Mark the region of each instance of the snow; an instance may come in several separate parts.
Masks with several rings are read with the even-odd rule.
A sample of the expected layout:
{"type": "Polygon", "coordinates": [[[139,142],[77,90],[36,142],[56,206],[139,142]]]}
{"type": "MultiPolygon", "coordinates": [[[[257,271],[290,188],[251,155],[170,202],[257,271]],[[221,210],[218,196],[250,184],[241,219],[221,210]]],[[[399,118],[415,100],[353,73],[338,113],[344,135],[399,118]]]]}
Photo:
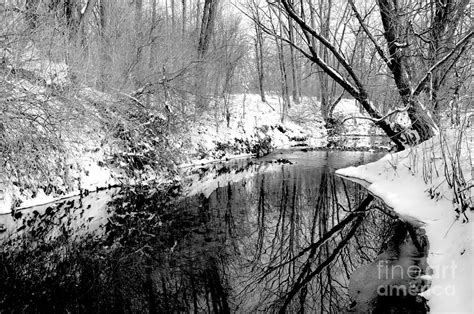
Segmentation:
{"type": "MultiPolygon", "coordinates": [[[[302,97],[300,104],[292,103],[288,111],[288,116],[282,123],[281,119],[282,101],[279,96],[270,94],[265,97],[267,101],[263,102],[258,94],[235,94],[230,96],[229,102],[230,122],[228,127],[224,115],[203,116],[192,128],[191,142],[194,144],[191,153],[193,159],[220,159],[245,152],[238,152],[215,154],[216,148],[220,144],[233,146],[239,140],[252,143],[263,137],[270,137],[273,148],[280,149],[289,148],[296,145],[314,147],[325,147],[328,143],[328,136],[320,110],[320,104],[316,98],[302,97]],[[199,152],[204,153],[211,153],[211,156],[200,156],[199,152]]],[[[352,138],[344,137],[338,137],[333,139],[342,143],[347,140],[347,146],[358,148],[381,147],[388,147],[379,142],[381,133],[370,120],[354,119],[345,122],[343,128],[343,133],[352,135],[352,138]]],[[[368,116],[362,113],[357,102],[352,99],[342,99],[335,108],[334,115],[339,118],[368,116]]]]}
{"type": "MultiPolygon", "coordinates": [[[[204,116],[191,127],[191,147],[186,147],[188,159],[179,167],[197,166],[217,161],[224,161],[235,158],[246,158],[254,156],[244,145],[240,145],[238,141],[253,145],[265,137],[271,137],[271,144],[275,149],[288,148],[294,145],[307,145],[311,147],[321,147],[327,145],[327,133],[320,115],[319,102],[313,98],[303,97],[300,104],[291,103],[286,121],[281,122],[281,98],[276,95],[266,95],[266,102],[262,102],[258,94],[233,94],[229,100],[231,119],[228,128],[224,117],[204,116]],[[236,147],[234,150],[218,151],[218,145],[236,147]]],[[[69,187],[63,182],[57,186],[68,195],[78,195],[80,189],[94,190],[100,188],[123,183],[134,184],[117,169],[112,169],[104,166],[110,153],[110,147],[102,145],[102,135],[95,131],[100,127],[95,125],[83,126],[72,134],[64,134],[68,155],[68,162],[72,167],[70,172],[73,178],[73,188],[69,187]]],[[[2,188],[5,192],[0,200],[0,213],[9,213],[15,200],[21,201],[21,208],[48,203],[64,197],[64,195],[47,195],[40,189],[35,193],[20,190],[11,184],[11,177],[2,188]]],[[[112,96],[84,86],[80,86],[76,101],[89,110],[96,110],[94,106],[87,105],[99,102],[105,104],[114,100],[112,96]]],[[[21,79],[12,82],[15,87],[15,97],[20,97],[27,92],[39,98],[44,97],[45,87],[33,84],[26,80],[21,79]]],[[[336,108],[335,113],[343,116],[360,115],[358,106],[354,100],[342,99],[336,108]]],[[[349,122],[346,129],[349,134],[367,134],[371,128],[371,122],[366,120],[349,122]]],[[[47,79],[40,70],[50,66],[40,60],[32,61],[31,55],[38,55],[34,48],[30,47],[30,59],[25,60],[26,66],[32,66],[31,70],[47,79]]],[[[372,137],[358,137],[351,140],[354,147],[368,147],[375,144],[372,137]]],[[[62,71],[61,64],[50,67],[62,71]]]]}
{"type": "Polygon", "coordinates": [[[429,254],[427,260],[433,273],[430,277],[432,281],[430,289],[421,294],[427,298],[432,313],[474,313],[474,305],[472,300],[473,286],[473,227],[472,222],[474,218],[469,208],[465,211],[466,216],[457,217],[455,210],[454,193],[447,183],[446,174],[452,175],[451,162],[458,160],[465,181],[464,192],[472,209],[472,165],[473,147],[472,128],[470,134],[460,137],[460,131],[451,130],[415,147],[399,153],[389,154],[376,162],[356,167],[351,167],[335,171],[340,176],[363,183],[372,194],[381,199],[398,214],[400,218],[419,226],[425,230],[429,243],[429,254]],[[470,222],[463,222],[466,217],[470,222]],[[443,151],[446,155],[443,159],[443,151]]]}
{"type": "MultiPolygon", "coordinates": [[[[66,199],[74,196],[79,195],[79,192],[72,192],[65,195],[59,198],[55,197],[51,195],[46,195],[42,189],[39,189],[37,194],[34,198],[30,199],[26,199],[22,202],[21,206],[17,207],[17,209],[23,209],[35,206],[38,206],[47,204],[51,203],[55,201],[66,199]]],[[[1,211],[0,214],[4,214],[1,211]]]]}
{"type": "MultiPolygon", "coordinates": [[[[77,239],[92,232],[97,236],[101,235],[106,231],[102,228],[111,214],[108,204],[114,197],[119,189],[111,189],[96,192],[85,198],[80,198],[76,195],[70,194],[60,199],[68,202],[53,204],[48,203],[42,204],[35,204],[35,211],[27,210],[22,212],[21,218],[14,218],[13,215],[5,214],[0,214],[0,221],[3,231],[0,235],[0,240],[7,239],[15,234],[15,239],[22,240],[22,231],[18,230],[30,221],[34,221],[36,228],[40,225],[43,220],[35,218],[45,216],[48,208],[52,208],[55,213],[52,224],[63,224],[71,236],[77,239]],[[72,208],[67,209],[67,203],[75,204],[72,208]]],[[[66,229],[56,228],[47,228],[48,231],[43,234],[43,240],[53,240],[59,236],[66,229]]],[[[46,219],[47,224],[52,222],[46,219]]]]}
{"type": "MultiPolygon", "coordinates": [[[[255,142],[259,137],[262,138],[266,136],[270,137],[275,148],[290,148],[295,139],[300,139],[307,144],[312,144],[323,143],[321,139],[325,137],[327,131],[323,128],[321,120],[314,123],[308,124],[297,123],[292,120],[292,115],[296,115],[299,108],[309,106],[310,99],[304,98],[301,105],[293,104],[292,105],[288,114],[290,116],[281,123],[281,98],[275,95],[266,95],[266,102],[262,102],[259,95],[255,94],[236,94],[230,96],[229,103],[229,110],[231,118],[228,127],[224,115],[214,115],[204,116],[192,127],[193,133],[191,136],[195,151],[203,151],[210,152],[215,151],[218,144],[233,144],[237,139],[251,142],[255,142]],[[284,134],[277,129],[285,129],[284,134]]],[[[218,159],[225,156],[211,156],[218,159]]],[[[231,155],[240,154],[237,152],[231,155]]],[[[229,157],[228,153],[225,157],[229,157]]]]}
{"type": "Polygon", "coordinates": [[[53,85],[51,84],[62,85],[68,83],[68,76],[69,68],[65,62],[53,62],[48,58],[42,57],[40,52],[32,43],[30,45],[24,48],[24,52],[16,57],[18,58],[17,62],[21,63],[24,70],[30,71],[34,73],[44,80],[47,85],[53,85]]]}
{"type": "MultiPolygon", "coordinates": [[[[229,98],[230,123],[227,127],[227,121],[222,113],[207,113],[190,127],[190,145],[182,148],[187,158],[180,167],[194,166],[217,161],[225,161],[236,157],[240,158],[254,156],[249,149],[264,139],[270,138],[272,148],[278,149],[296,146],[322,147],[328,144],[327,132],[320,114],[320,104],[315,98],[303,97],[300,104],[292,103],[285,121],[281,122],[282,99],[278,95],[266,94],[266,102],[262,102],[258,94],[233,94],[229,98]]],[[[18,200],[23,208],[48,203],[69,195],[77,195],[81,189],[93,190],[104,187],[125,183],[132,184],[137,183],[127,178],[122,170],[105,166],[112,155],[111,142],[104,143],[104,134],[100,134],[100,123],[91,121],[88,125],[78,125],[70,131],[64,130],[62,135],[67,152],[67,165],[70,166],[71,182],[59,181],[53,184],[62,192],[55,195],[48,195],[40,188],[34,191],[22,190],[12,184],[15,178],[6,178],[0,189],[0,213],[8,213],[18,200]]],[[[41,56],[38,49],[33,45],[29,45],[18,57],[22,68],[42,79],[48,84],[65,84],[69,69],[64,63],[51,61],[41,56]]],[[[62,108],[61,99],[46,98],[47,88],[41,84],[36,84],[28,80],[12,77],[9,83],[14,86],[11,96],[15,98],[34,95],[38,101],[46,101],[53,108],[62,108]]],[[[111,94],[103,93],[87,86],[77,86],[77,94],[74,99],[78,106],[92,112],[99,110],[93,105],[99,103],[104,107],[115,100],[111,94]]],[[[342,99],[336,108],[336,114],[345,117],[351,115],[360,115],[358,105],[354,100],[342,99]]],[[[347,122],[346,133],[367,135],[373,127],[369,120],[347,122]]],[[[351,140],[354,147],[368,147],[376,145],[372,137],[358,137],[351,140]]],[[[147,175],[146,180],[161,180],[156,173],[150,171],[154,178],[147,175]]],[[[34,113],[43,116],[43,112],[39,111],[34,113]]]]}

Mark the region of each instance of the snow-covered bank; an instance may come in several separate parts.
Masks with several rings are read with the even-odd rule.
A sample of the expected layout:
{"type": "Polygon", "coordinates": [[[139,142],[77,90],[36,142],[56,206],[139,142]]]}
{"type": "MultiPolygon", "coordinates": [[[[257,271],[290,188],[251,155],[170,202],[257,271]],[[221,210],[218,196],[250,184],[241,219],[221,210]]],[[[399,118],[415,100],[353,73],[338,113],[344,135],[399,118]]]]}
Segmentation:
{"type": "Polygon", "coordinates": [[[472,161],[474,144],[472,134],[460,136],[459,131],[450,131],[408,150],[394,154],[389,154],[376,162],[365,165],[340,169],[336,173],[341,176],[363,183],[371,193],[380,198],[398,214],[403,220],[420,225],[425,229],[429,242],[428,263],[433,273],[430,277],[432,281],[430,289],[423,293],[433,313],[473,313],[474,307],[472,298],[473,290],[473,203],[472,194],[473,174],[472,161]]]}
{"type": "MultiPolygon", "coordinates": [[[[326,148],[330,142],[320,112],[319,103],[315,98],[303,97],[300,104],[292,104],[287,117],[281,122],[281,98],[275,95],[267,95],[266,102],[262,102],[258,94],[232,94],[229,101],[229,121],[216,109],[211,109],[194,121],[190,121],[184,133],[166,140],[170,153],[161,144],[155,145],[155,138],[143,138],[143,136],[124,136],[121,131],[135,128],[136,124],[129,121],[115,111],[115,106],[124,106],[120,97],[98,91],[89,87],[80,86],[73,95],[78,106],[89,112],[93,112],[94,119],[79,120],[76,127],[70,130],[66,126],[61,135],[61,144],[65,153],[61,153],[61,171],[52,168],[44,170],[42,175],[31,176],[27,173],[21,178],[11,174],[4,177],[0,176],[0,213],[8,213],[14,208],[28,207],[48,203],[65,197],[79,194],[82,189],[91,191],[118,185],[152,181],[161,182],[171,175],[161,168],[172,165],[171,171],[184,167],[231,159],[241,156],[262,156],[276,149],[286,149],[292,147],[304,147],[308,150],[326,148]],[[105,126],[101,119],[115,121],[115,130],[105,126]],[[134,164],[138,160],[143,169],[135,169],[134,164]]],[[[381,147],[380,138],[365,135],[373,135],[375,129],[369,120],[350,120],[345,123],[344,133],[353,134],[351,138],[331,140],[340,143],[340,149],[355,150],[367,150],[373,147],[381,147]]],[[[355,100],[342,99],[335,110],[335,115],[342,117],[362,115],[355,100]]],[[[23,86],[21,90],[13,90],[18,97],[26,90],[33,95],[42,96],[33,83],[24,80],[11,82],[13,86],[23,86]]],[[[59,165],[47,153],[40,151],[44,156],[42,162],[55,166],[59,165]]],[[[26,168],[19,162],[14,161],[11,166],[19,169],[26,168]]],[[[140,127],[152,122],[156,117],[150,115],[148,122],[142,123],[140,127]]],[[[62,107],[64,99],[56,99],[57,105],[62,107]]],[[[37,159],[31,162],[33,166],[41,165],[37,159]]]]}
{"type": "MultiPolygon", "coordinates": [[[[235,94],[230,97],[229,105],[229,122],[223,114],[205,115],[195,122],[192,128],[190,153],[191,159],[220,159],[239,154],[252,153],[259,155],[259,145],[263,143],[268,144],[268,149],[286,149],[291,147],[302,146],[313,148],[332,147],[336,146],[350,150],[367,150],[374,147],[383,147],[387,149],[391,146],[383,141],[380,133],[370,121],[350,119],[337,131],[348,136],[339,136],[329,139],[327,130],[320,112],[320,104],[315,98],[303,97],[300,104],[292,103],[286,118],[281,122],[282,99],[275,95],[267,95],[266,101],[262,102],[260,96],[256,94],[235,94]]],[[[340,119],[359,116],[364,116],[354,99],[342,99],[335,108],[334,115],[340,119]]]]}
{"type": "Polygon", "coordinates": [[[21,188],[14,184],[9,180],[4,182],[2,196],[0,199],[0,214],[10,213],[12,209],[22,209],[45,204],[79,195],[84,191],[92,191],[118,185],[123,181],[124,177],[118,172],[105,166],[102,158],[95,153],[83,153],[82,155],[71,158],[69,173],[70,177],[69,182],[65,182],[64,178],[57,176],[54,183],[37,182],[35,190],[21,188]]]}

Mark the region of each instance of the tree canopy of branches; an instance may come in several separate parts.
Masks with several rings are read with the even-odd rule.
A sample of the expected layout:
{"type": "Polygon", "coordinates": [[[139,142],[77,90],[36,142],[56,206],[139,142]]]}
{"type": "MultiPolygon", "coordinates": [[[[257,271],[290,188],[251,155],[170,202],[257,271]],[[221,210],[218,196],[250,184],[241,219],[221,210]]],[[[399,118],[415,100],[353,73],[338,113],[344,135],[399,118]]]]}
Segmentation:
{"type": "MultiPolygon", "coordinates": [[[[320,78],[321,82],[329,78],[360,103],[372,121],[386,133],[400,150],[411,144],[420,142],[432,137],[439,127],[439,116],[447,107],[449,102],[459,95],[459,90],[467,87],[455,77],[466,76],[466,67],[472,60],[465,54],[471,44],[471,39],[474,33],[469,18],[469,6],[466,0],[453,1],[449,0],[437,1],[412,1],[378,0],[374,2],[356,2],[352,0],[345,3],[334,1],[326,2],[322,0],[280,0],[264,2],[248,1],[249,15],[263,31],[285,42],[318,67],[325,74],[320,78]],[[368,69],[360,66],[368,63],[357,61],[362,51],[359,46],[363,46],[365,51],[373,51],[366,57],[370,58],[369,66],[376,64],[376,71],[378,76],[389,76],[399,96],[389,102],[388,109],[384,113],[378,104],[373,101],[377,99],[366,77],[368,69]],[[406,112],[410,121],[410,127],[404,128],[390,121],[391,117],[400,112],[406,112]],[[275,27],[275,23],[286,26],[286,20],[292,21],[296,27],[294,36],[300,40],[291,39],[289,30],[275,27]],[[343,9],[331,15],[330,5],[339,6],[343,9]]],[[[324,111],[333,104],[323,101],[324,111]]]]}

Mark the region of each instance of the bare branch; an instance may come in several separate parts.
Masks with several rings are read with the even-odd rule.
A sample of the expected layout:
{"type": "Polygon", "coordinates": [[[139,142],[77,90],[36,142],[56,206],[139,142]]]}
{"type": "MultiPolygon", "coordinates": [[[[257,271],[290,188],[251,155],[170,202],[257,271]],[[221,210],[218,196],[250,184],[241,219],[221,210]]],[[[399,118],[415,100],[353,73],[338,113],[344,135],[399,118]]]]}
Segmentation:
{"type": "Polygon", "coordinates": [[[377,52],[381,58],[387,65],[390,69],[390,62],[385,55],[382,49],[368,29],[354,4],[353,0],[349,0],[349,3],[360,25],[363,29],[366,34],[374,45],[376,49],[377,52]]]}
{"type": "MultiPolygon", "coordinates": [[[[327,39],[319,34],[312,28],[293,10],[293,5],[289,4],[288,0],[280,0],[289,16],[300,25],[301,28],[306,31],[313,36],[325,46],[327,47],[353,79],[360,92],[360,89],[362,89],[362,84],[357,76],[348,62],[341,53],[337,50],[335,46],[330,43],[327,39]]],[[[347,81],[343,79],[343,81],[347,81]]]]}
{"type": "Polygon", "coordinates": [[[341,100],[344,94],[344,91],[341,92],[341,93],[334,101],[331,105],[330,108],[330,112],[332,112],[337,105],[341,100]]]}
{"type": "Polygon", "coordinates": [[[344,123],[349,120],[354,119],[363,119],[372,121],[374,123],[379,123],[384,120],[397,113],[399,113],[404,112],[408,110],[410,106],[408,105],[402,108],[398,108],[394,110],[391,111],[381,118],[377,119],[376,119],[369,117],[358,116],[356,117],[354,116],[343,119],[341,123],[344,123]]]}
{"type": "Polygon", "coordinates": [[[441,66],[451,58],[457,50],[458,49],[469,41],[474,34],[474,31],[471,30],[468,34],[461,39],[452,50],[451,52],[441,59],[430,68],[425,75],[420,81],[417,86],[414,90],[412,94],[412,96],[418,96],[421,92],[425,86],[431,75],[431,73],[441,66]]]}

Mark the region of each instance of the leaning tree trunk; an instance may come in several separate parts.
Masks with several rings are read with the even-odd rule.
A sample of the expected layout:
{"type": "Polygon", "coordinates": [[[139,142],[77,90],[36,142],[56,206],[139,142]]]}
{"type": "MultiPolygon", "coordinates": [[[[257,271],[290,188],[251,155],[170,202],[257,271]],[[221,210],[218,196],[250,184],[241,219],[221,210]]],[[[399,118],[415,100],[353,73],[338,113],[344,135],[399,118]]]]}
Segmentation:
{"type": "MultiPolygon", "coordinates": [[[[428,109],[421,102],[420,94],[425,91],[432,72],[448,64],[454,64],[456,60],[453,56],[462,54],[458,50],[467,46],[474,34],[472,30],[458,40],[455,46],[426,71],[416,85],[412,83],[414,76],[409,67],[410,62],[416,61],[412,53],[408,36],[412,36],[406,16],[398,6],[398,0],[377,0],[387,47],[387,53],[382,48],[375,36],[368,28],[358,12],[353,0],[348,1],[360,26],[375,47],[376,52],[387,66],[391,75],[394,79],[401,101],[406,105],[402,108],[393,108],[388,114],[382,114],[378,108],[371,102],[366,86],[354,69],[352,61],[346,58],[339,48],[331,42],[331,38],[316,30],[314,26],[314,16],[310,10],[310,16],[304,12],[308,9],[313,10],[313,6],[308,7],[289,0],[267,1],[269,5],[283,12],[296,23],[304,38],[304,47],[300,46],[296,47],[301,54],[320,68],[349,94],[360,103],[373,122],[384,131],[396,146],[398,150],[403,150],[407,146],[421,142],[432,137],[437,129],[437,125],[428,109]],[[387,120],[391,115],[406,111],[411,121],[411,128],[405,129],[387,120]],[[315,46],[316,41],[323,46],[334,59],[336,66],[328,64],[315,46]]],[[[468,0],[461,0],[459,4],[461,12],[464,12],[464,4],[468,0]]]]}
{"type": "Polygon", "coordinates": [[[412,95],[412,85],[410,79],[412,76],[407,66],[403,49],[406,49],[405,44],[400,42],[404,36],[401,34],[402,24],[399,15],[399,10],[395,1],[389,0],[378,0],[382,22],[384,29],[384,36],[386,40],[390,59],[388,66],[394,78],[399,94],[404,105],[408,107],[407,113],[411,122],[412,128],[416,133],[414,139],[407,138],[407,140],[415,143],[425,141],[434,135],[433,127],[435,127],[434,122],[430,114],[417,98],[412,95]]]}

